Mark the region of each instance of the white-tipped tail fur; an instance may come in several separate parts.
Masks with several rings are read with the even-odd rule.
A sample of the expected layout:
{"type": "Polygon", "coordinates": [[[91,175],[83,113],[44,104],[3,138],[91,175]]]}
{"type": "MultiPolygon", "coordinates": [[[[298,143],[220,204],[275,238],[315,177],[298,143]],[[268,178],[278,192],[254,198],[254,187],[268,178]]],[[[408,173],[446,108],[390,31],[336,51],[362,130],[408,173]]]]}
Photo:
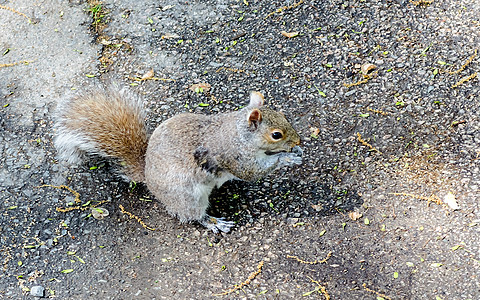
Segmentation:
{"type": "Polygon", "coordinates": [[[70,163],[79,163],[86,154],[93,155],[98,155],[105,158],[112,158],[121,166],[121,170],[129,179],[140,182],[144,182],[144,158],[148,142],[146,128],[144,123],[145,117],[141,97],[124,89],[120,90],[114,86],[110,88],[97,88],[69,99],[59,105],[57,118],[55,126],[55,134],[54,143],[58,151],[59,158],[70,163]]]}
{"type": "Polygon", "coordinates": [[[54,143],[57,150],[59,159],[66,161],[71,164],[77,164],[83,161],[83,156],[87,153],[91,154],[95,153],[97,147],[93,141],[89,140],[86,136],[81,134],[80,132],[76,132],[65,127],[58,126],[57,122],[56,130],[57,134],[54,140],[54,143]]]}

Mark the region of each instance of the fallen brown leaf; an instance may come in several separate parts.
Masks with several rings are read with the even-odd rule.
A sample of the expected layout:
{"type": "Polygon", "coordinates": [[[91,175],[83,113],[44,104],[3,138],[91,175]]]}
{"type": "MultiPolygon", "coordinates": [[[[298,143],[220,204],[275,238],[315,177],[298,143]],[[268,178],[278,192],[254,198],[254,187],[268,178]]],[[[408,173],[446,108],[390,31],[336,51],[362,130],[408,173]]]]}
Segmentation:
{"type": "Polygon", "coordinates": [[[163,35],[162,34],[161,39],[169,39],[176,38],[180,38],[180,36],[175,34],[174,34],[167,33],[163,35]]]}
{"type": "Polygon", "coordinates": [[[141,78],[142,82],[144,80],[148,80],[153,78],[154,76],[154,71],[155,70],[151,69],[145,73],[141,78]]]}
{"type": "Polygon", "coordinates": [[[209,91],[211,89],[211,85],[207,83],[198,83],[190,86],[189,89],[195,92],[197,92],[198,89],[202,89],[204,93],[205,92],[209,91]]]}
{"type": "Polygon", "coordinates": [[[368,75],[369,72],[377,68],[376,67],[376,66],[372,64],[367,63],[367,64],[362,65],[361,67],[361,71],[364,75],[368,75]]]}
{"type": "Polygon", "coordinates": [[[311,135],[317,137],[318,137],[320,130],[319,128],[314,127],[310,127],[311,135]]]}
{"type": "Polygon", "coordinates": [[[359,219],[363,216],[361,213],[354,211],[349,213],[348,212],[348,216],[351,217],[349,218],[355,221],[359,219]]]}
{"type": "Polygon", "coordinates": [[[296,32],[291,32],[281,31],[281,34],[286,37],[288,38],[292,38],[298,36],[299,32],[298,31],[296,32]]]}

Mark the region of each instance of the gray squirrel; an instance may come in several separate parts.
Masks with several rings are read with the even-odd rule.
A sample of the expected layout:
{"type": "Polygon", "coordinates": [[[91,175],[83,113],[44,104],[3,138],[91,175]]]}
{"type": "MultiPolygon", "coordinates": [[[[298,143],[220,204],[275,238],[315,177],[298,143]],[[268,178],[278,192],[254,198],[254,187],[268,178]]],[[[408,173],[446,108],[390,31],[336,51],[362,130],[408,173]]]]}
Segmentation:
{"type": "Polygon", "coordinates": [[[182,222],[196,221],[217,234],[219,230],[227,233],[235,223],[210,216],[206,212],[209,205],[209,196],[213,189],[232,179],[256,181],[280,167],[301,164],[303,150],[299,147],[300,137],[283,115],[264,106],[264,96],[258,92],[251,92],[249,105],[236,111],[211,115],[184,113],[175,116],[161,123],[149,137],[145,123],[146,116],[141,97],[127,90],[114,87],[95,90],[72,97],[59,106],[55,129],[54,143],[61,159],[77,164],[87,155],[97,155],[117,162],[120,173],[128,180],[145,183],[150,192],[163,203],[168,213],[176,217],[182,222]]]}

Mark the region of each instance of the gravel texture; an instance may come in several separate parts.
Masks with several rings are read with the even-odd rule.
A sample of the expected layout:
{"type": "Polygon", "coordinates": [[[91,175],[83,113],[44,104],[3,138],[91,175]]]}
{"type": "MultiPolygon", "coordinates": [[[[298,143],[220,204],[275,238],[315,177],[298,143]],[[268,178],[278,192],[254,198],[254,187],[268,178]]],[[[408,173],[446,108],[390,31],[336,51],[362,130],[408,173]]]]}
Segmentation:
{"type": "Polygon", "coordinates": [[[45,296],[66,299],[209,299],[246,281],[263,260],[262,272],[240,289],[218,298],[233,299],[283,299],[322,298],[320,285],[334,299],[480,299],[480,109],[478,77],[453,87],[459,81],[480,71],[479,57],[475,55],[480,43],[480,5],[477,0],[436,0],[429,5],[417,5],[408,1],[250,1],[162,1],[104,0],[105,15],[95,30],[85,1],[17,1],[0,1],[31,19],[0,7],[0,64],[26,61],[30,63],[0,67],[0,263],[0,299],[32,298],[35,286],[45,287],[45,296]],[[80,167],[58,162],[52,141],[55,106],[76,91],[101,83],[123,85],[145,96],[150,130],[169,117],[185,111],[208,114],[232,110],[247,104],[250,90],[263,91],[269,106],[283,112],[302,136],[305,158],[303,166],[283,169],[256,183],[229,182],[211,196],[211,214],[238,222],[232,233],[215,235],[196,224],[181,224],[167,214],[143,186],[133,187],[116,177],[109,163],[94,158],[80,167]],[[65,185],[78,192],[86,210],[55,211],[76,201],[73,193],[41,185],[65,185]],[[110,214],[101,220],[91,217],[89,205],[100,203],[110,214]],[[150,231],[121,211],[120,206],[157,230],[150,231]],[[197,93],[188,88],[197,83],[211,84],[209,92],[197,93]],[[373,63],[367,82],[348,87],[365,79],[360,66],[373,63]],[[450,192],[460,207],[456,211],[444,203],[450,192]],[[153,69],[158,80],[134,81],[153,69]],[[289,39],[280,32],[299,34],[289,39]]]}

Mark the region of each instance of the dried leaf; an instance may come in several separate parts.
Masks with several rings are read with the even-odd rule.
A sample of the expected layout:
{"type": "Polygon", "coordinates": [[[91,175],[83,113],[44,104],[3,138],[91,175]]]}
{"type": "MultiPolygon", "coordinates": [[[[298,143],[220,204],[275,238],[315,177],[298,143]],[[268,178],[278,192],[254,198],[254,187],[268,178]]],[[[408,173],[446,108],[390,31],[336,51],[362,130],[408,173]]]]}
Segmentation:
{"type": "Polygon", "coordinates": [[[154,76],[154,71],[155,70],[151,69],[145,73],[141,78],[142,82],[144,80],[152,79],[154,76]]]}
{"type": "Polygon", "coordinates": [[[444,197],[444,201],[451,209],[456,210],[460,209],[456,201],[455,195],[454,197],[453,193],[450,192],[444,197]]]}
{"type": "Polygon", "coordinates": [[[165,11],[174,7],[176,6],[174,5],[167,5],[163,7],[160,9],[163,11],[165,11]]]}
{"type": "Polygon", "coordinates": [[[369,72],[377,68],[375,65],[371,64],[365,64],[361,66],[361,71],[364,75],[368,75],[369,72]]]}
{"type": "MultiPolygon", "coordinates": [[[[318,137],[320,130],[319,128],[314,127],[310,127],[311,135],[309,135],[313,138],[318,138],[318,137]]],[[[313,208],[313,205],[312,206],[313,208]]]]}
{"type": "Polygon", "coordinates": [[[286,37],[288,38],[292,38],[298,36],[299,32],[298,31],[296,32],[291,32],[281,31],[281,34],[286,37]]]}
{"type": "Polygon", "coordinates": [[[203,92],[206,92],[210,90],[211,89],[211,85],[207,83],[198,83],[190,86],[189,89],[194,92],[196,92],[200,90],[203,92]]]}
{"type": "Polygon", "coordinates": [[[180,36],[176,34],[173,34],[167,33],[163,35],[162,34],[161,39],[175,39],[180,38],[180,36]]]}
{"type": "Polygon", "coordinates": [[[356,211],[355,211],[348,213],[348,215],[350,218],[351,219],[355,221],[359,219],[363,216],[362,214],[356,211]]]}

